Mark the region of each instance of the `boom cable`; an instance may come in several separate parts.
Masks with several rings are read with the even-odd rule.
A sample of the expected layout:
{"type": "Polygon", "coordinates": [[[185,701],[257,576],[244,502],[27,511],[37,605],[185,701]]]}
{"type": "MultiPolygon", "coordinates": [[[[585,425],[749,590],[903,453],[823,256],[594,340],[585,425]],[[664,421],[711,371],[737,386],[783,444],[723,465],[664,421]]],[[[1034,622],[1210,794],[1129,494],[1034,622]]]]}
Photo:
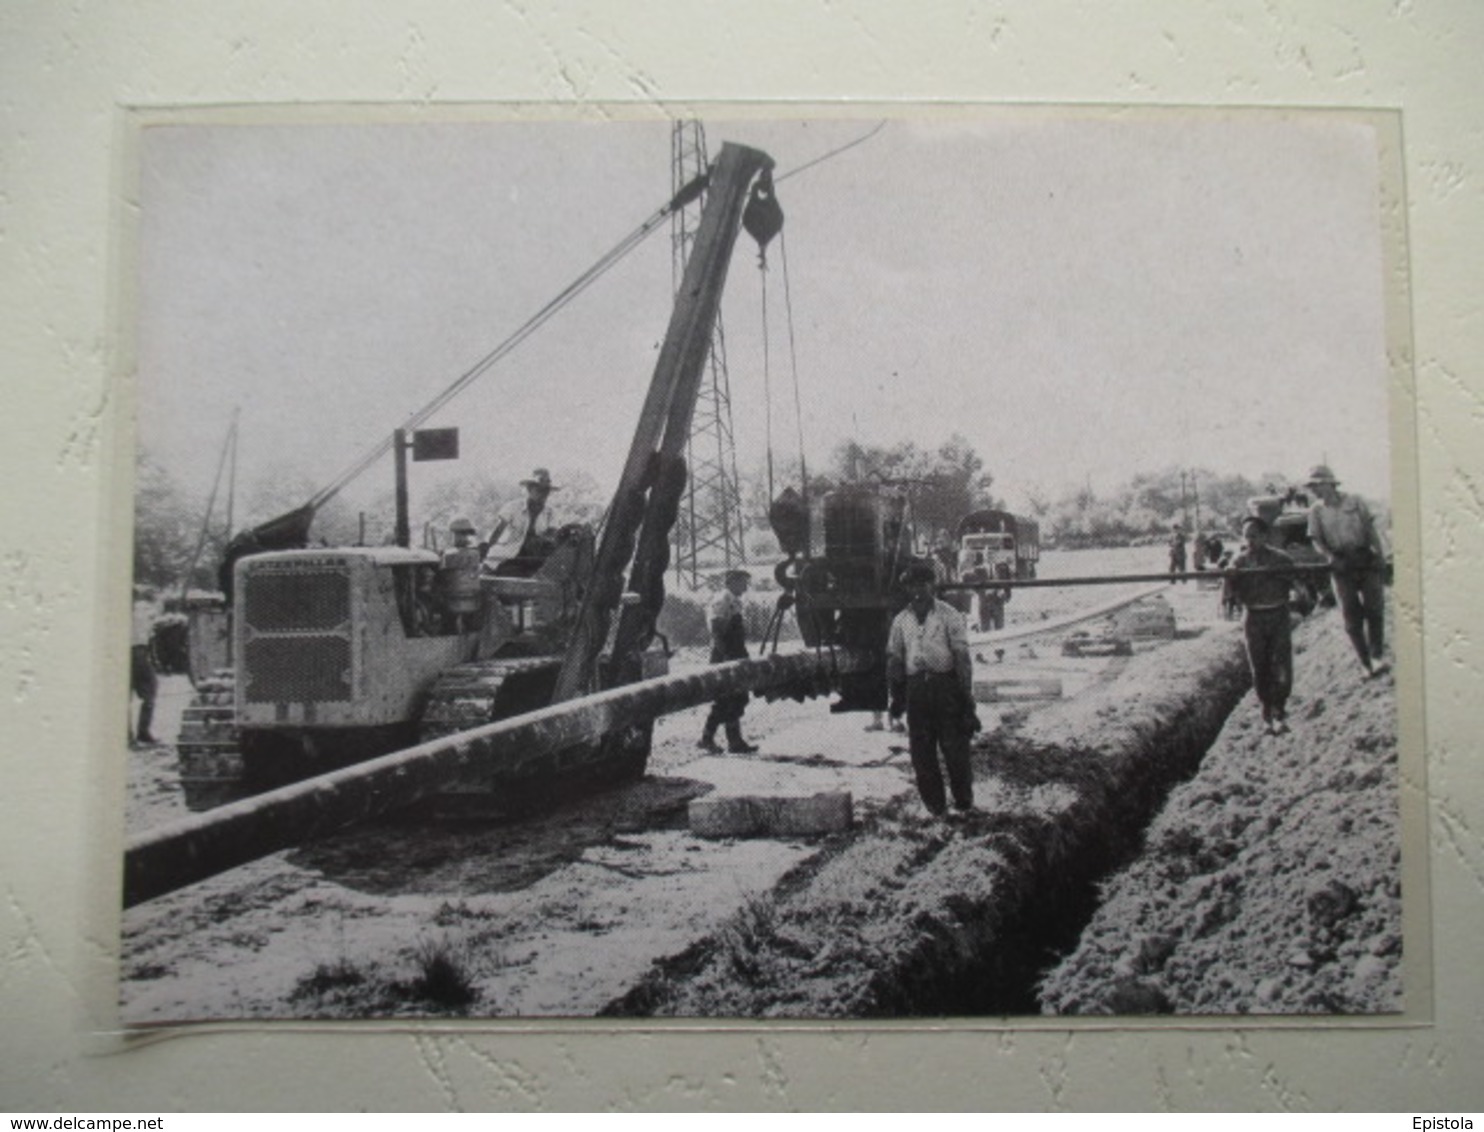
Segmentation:
{"type": "Polygon", "coordinates": [[[768,497],[770,502],[775,498],[774,475],[774,460],[772,436],[772,413],[770,359],[770,338],[768,326],[768,268],[765,256],[759,253],[759,269],[761,281],[763,374],[765,405],[765,438],[768,497]]]}
{"type": "Polygon", "coordinates": [[[796,423],[802,494],[806,509],[809,501],[809,484],[805,451],[803,423],[795,332],[795,325],[792,308],[786,234],[780,232],[780,252],[782,260],[786,319],[796,418],[796,423]]]}
{"type": "MultiPolygon", "coordinates": [[[[502,342],[467,370],[430,402],[407,419],[400,427],[403,432],[415,429],[516,348],[559,311],[605,274],[656,230],[672,213],[700,195],[709,179],[709,170],[699,175],[677,192],[674,197],[623,238],[502,342]]],[[[343,471],[327,486],[314,495],[306,506],[317,509],[388,452],[394,442],[388,435],[343,471]]]]}
{"type": "Polygon", "coordinates": [[[865,134],[849,142],[781,175],[775,176],[773,180],[775,185],[793,176],[847,151],[869,140],[881,131],[887,124],[888,120],[884,119],[865,134]]]}

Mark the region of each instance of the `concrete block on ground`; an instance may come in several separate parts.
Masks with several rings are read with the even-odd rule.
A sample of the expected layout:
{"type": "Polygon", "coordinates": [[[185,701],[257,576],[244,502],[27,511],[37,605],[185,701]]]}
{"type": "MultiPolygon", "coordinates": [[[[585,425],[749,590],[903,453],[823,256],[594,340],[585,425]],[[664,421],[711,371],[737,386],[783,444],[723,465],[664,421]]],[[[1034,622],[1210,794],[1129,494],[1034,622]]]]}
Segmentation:
{"type": "Polygon", "coordinates": [[[694,835],[705,837],[809,836],[843,831],[851,826],[853,815],[852,795],[848,792],[824,792],[806,796],[784,797],[748,795],[696,799],[689,803],[689,826],[694,835]]]}
{"type": "Polygon", "coordinates": [[[1032,678],[977,680],[973,686],[974,699],[979,702],[988,703],[1015,701],[1059,699],[1063,694],[1063,683],[1059,678],[1039,677],[1032,678]]]}

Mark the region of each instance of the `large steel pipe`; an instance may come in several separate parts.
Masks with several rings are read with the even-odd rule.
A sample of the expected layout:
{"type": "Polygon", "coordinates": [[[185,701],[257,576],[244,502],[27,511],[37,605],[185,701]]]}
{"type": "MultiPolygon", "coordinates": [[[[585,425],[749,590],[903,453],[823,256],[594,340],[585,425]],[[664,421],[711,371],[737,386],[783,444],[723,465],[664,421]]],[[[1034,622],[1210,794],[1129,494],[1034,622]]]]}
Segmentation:
{"type": "Polygon", "coordinates": [[[982,582],[956,582],[939,584],[936,588],[938,592],[978,591],[1006,589],[1062,587],[1220,579],[1284,574],[1297,577],[1326,575],[1333,570],[1328,564],[1303,564],[1291,567],[1232,570],[1213,569],[1204,571],[1168,572],[1143,574],[1022,579],[994,579],[982,582]]]}
{"type": "Polygon", "coordinates": [[[495,760],[514,768],[539,755],[600,739],[603,735],[706,703],[726,693],[778,689],[800,681],[816,681],[820,691],[834,675],[868,670],[876,660],[865,651],[833,650],[733,661],[689,675],[675,675],[619,687],[429,742],[248,798],[131,838],[124,857],[124,906],[129,907],[256,859],[416,801],[444,789],[469,768],[495,760]]]}

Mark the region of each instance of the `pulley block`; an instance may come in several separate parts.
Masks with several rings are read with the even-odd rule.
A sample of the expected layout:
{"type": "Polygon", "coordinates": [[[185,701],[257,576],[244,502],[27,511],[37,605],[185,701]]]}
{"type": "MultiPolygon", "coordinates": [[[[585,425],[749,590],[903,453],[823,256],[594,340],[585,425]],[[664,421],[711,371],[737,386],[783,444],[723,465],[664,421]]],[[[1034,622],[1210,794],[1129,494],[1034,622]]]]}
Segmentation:
{"type": "Polygon", "coordinates": [[[753,184],[748,203],[745,208],[742,220],[745,229],[759,245],[760,253],[765,251],[768,244],[781,230],[784,222],[784,214],[775,194],[771,173],[765,170],[753,184]]]}

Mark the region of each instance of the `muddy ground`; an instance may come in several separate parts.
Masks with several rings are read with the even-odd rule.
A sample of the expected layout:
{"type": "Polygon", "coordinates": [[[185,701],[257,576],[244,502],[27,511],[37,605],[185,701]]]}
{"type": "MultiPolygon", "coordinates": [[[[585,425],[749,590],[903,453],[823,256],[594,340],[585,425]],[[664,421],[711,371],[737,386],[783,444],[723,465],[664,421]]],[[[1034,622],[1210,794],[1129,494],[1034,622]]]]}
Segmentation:
{"type": "MultiPolygon", "coordinates": [[[[699,710],[661,720],[646,780],[531,822],[486,826],[383,822],[258,862],[125,913],[121,998],[126,1022],[287,1017],[697,1015],[801,1017],[1135,1011],[1386,1010],[1399,1003],[1394,698],[1389,678],[1364,686],[1345,666],[1344,639],[1332,614],[1301,630],[1294,735],[1277,739],[1256,734],[1234,627],[1210,620],[1210,593],[1172,592],[1187,638],[1127,658],[1067,659],[1045,641],[981,650],[979,672],[1062,682],[1062,701],[988,706],[975,766],[980,813],[960,827],[927,820],[915,798],[902,736],[862,730],[861,716],[830,716],[820,704],[753,704],[747,720],[763,751],[752,758],[713,758],[694,750],[699,710]],[[706,793],[810,793],[850,790],[856,819],[850,832],[819,839],[703,840],[688,833],[686,803],[706,793]],[[1208,763],[1152,826],[1148,864],[1141,835],[1170,783],[1195,773],[1207,745],[1208,763]],[[1137,859],[1124,880],[1097,887],[1104,870],[1137,859]]],[[[131,778],[130,825],[138,829],[182,809],[168,748],[138,753],[131,778]]]]}

